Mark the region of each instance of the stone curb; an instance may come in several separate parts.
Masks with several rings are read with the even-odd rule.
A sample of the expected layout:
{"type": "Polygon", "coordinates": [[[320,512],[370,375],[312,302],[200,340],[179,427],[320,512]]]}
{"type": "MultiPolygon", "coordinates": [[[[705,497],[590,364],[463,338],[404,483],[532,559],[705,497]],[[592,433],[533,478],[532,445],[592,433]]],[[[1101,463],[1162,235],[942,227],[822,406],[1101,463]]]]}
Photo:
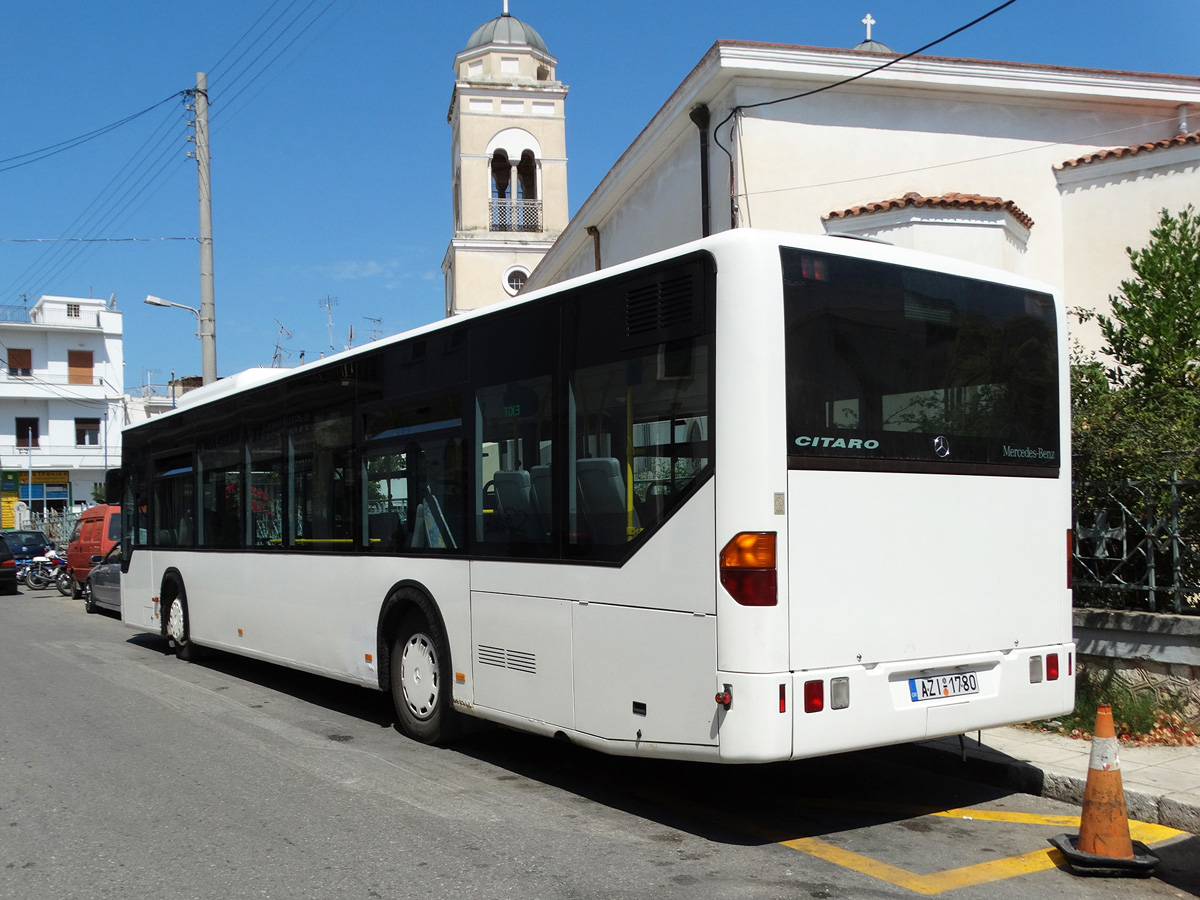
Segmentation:
{"type": "MultiPolygon", "coordinates": [[[[984,782],[1076,805],[1082,805],[1086,779],[1044,770],[1032,764],[1016,760],[995,758],[1001,755],[990,751],[991,758],[983,758],[975,748],[968,747],[967,758],[963,761],[957,748],[927,744],[912,745],[924,755],[928,755],[930,764],[939,771],[945,771],[944,756],[953,756],[969,776],[984,782]]],[[[1126,789],[1125,794],[1127,813],[1130,819],[1161,825],[1194,834],[1200,834],[1200,803],[1126,789]]]]}

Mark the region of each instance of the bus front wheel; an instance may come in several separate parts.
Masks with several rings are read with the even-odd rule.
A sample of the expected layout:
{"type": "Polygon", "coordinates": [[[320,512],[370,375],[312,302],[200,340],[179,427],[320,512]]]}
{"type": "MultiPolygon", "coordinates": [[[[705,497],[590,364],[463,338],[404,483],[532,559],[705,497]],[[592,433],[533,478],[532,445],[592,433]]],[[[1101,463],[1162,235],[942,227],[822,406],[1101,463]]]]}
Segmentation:
{"type": "Polygon", "coordinates": [[[441,743],[452,736],[454,712],[451,708],[451,698],[449,654],[444,635],[436,625],[431,625],[421,613],[413,611],[405,616],[392,649],[391,662],[391,694],[401,729],[412,739],[429,744],[441,743]]]}

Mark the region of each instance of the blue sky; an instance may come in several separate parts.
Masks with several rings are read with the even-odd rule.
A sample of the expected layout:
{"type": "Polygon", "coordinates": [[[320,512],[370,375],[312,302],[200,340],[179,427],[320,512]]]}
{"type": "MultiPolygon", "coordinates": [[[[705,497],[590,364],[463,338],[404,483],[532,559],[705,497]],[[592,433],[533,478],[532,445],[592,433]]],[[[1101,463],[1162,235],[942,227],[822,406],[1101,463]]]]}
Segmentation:
{"type": "MultiPolygon", "coordinates": [[[[429,4],[382,0],[110,0],[6,3],[0,44],[0,304],[22,304],[21,295],[115,296],[125,319],[126,389],[200,371],[200,353],[192,314],[144,305],[146,294],[199,306],[199,255],[196,241],[29,243],[30,238],[195,238],[198,232],[196,166],[188,157],[183,102],[172,95],[194,86],[198,70],[209,75],[218,371],[222,375],[272,362],[283,324],[293,336],[280,342],[291,363],[329,351],[332,340],[322,299],[334,296],[332,346],[342,349],[353,326],[356,344],[432,321],[443,314],[442,260],[450,235],[450,133],[446,118],[453,85],[452,60],[477,26],[501,13],[502,0],[458,0],[429,4]],[[161,103],[148,113],[87,143],[26,165],[29,153],[102,128],[161,103]]],[[[863,39],[866,12],[876,19],[873,37],[905,53],[998,6],[1001,0],[677,0],[585,2],[574,0],[511,0],[511,12],[536,27],[559,62],[558,77],[571,87],[567,102],[570,207],[573,211],[717,38],[848,47],[863,39]]],[[[1135,5],[1114,0],[1020,0],[1000,14],[929,52],[941,55],[1147,72],[1200,75],[1200,31],[1195,0],[1159,0],[1135,5]]]]}

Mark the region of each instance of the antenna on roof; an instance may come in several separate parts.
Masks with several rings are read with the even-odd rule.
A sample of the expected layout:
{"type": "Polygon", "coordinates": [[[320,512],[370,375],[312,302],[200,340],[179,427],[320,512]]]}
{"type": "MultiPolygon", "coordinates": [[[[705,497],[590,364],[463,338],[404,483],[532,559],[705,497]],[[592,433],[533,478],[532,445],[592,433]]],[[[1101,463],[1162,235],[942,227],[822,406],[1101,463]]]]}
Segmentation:
{"type": "Polygon", "coordinates": [[[338,298],[326,295],[326,297],[318,301],[319,305],[326,310],[328,320],[329,340],[330,352],[336,352],[333,342],[333,333],[332,310],[338,303],[338,298]]]}
{"type": "MultiPolygon", "coordinates": [[[[274,319],[279,327],[276,345],[271,367],[281,367],[284,359],[290,357],[290,351],[283,350],[282,343],[283,340],[292,338],[292,334],[278,319],[274,319]]],[[[303,358],[303,352],[300,357],[303,358]]]]}

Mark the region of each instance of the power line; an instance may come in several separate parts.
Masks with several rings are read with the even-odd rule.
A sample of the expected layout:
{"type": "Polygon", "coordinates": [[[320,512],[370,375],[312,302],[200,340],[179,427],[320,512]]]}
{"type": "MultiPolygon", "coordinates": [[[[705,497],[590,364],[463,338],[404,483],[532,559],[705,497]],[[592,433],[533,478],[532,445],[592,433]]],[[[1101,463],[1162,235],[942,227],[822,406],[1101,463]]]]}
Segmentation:
{"type": "Polygon", "coordinates": [[[0,172],[4,172],[37,162],[93,140],[141,117],[170,101],[179,97],[182,92],[177,92],[150,107],[105,126],[87,133],[43,148],[0,160],[0,172]],[[33,157],[22,162],[13,161],[33,157]],[[15,163],[9,166],[5,163],[15,163]]]}
{"type": "Polygon", "coordinates": [[[82,238],[78,237],[64,238],[0,238],[0,242],[17,243],[67,243],[71,242],[90,243],[137,242],[178,241],[197,241],[197,237],[162,237],[140,238],[135,237],[113,238],[82,238]]]}
{"type": "MultiPolygon", "coordinates": [[[[166,163],[160,162],[157,170],[152,173],[145,171],[154,164],[150,155],[157,150],[159,162],[163,159],[167,148],[178,139],[170,129],[172,122],[177,121],[176,113],[168,112],[142,144],[65,229],[59,234],[60,238],[88,236],[90,230],[93,236],[100,228],[99,224],[111,215],[110,207],[143,184],[150,184],[160,175],[166,163]]],[[[23,282],[46,281],[59,275],[71,262],[82,259],[82,252],[71,253],[70,248],[55,246],[46,249],[21,272],[0,295],[6,295],[17,289],[23,282]]],[[[33,292],[32,286],[26,292],[33,292]]]]}
{"type": "MultiPolygon", "coordinates": [[[[784,97],[756,103],[734,106],[726,117],[713,129],[714,141],[729,158],[731,167],[733,164],[732,152],[719,141],[719,130],[734,117],[747,110],[803,98],[837,88],[877,73],[898,63],[904,61],[969,29],[1014,4],[1018,0],[1005,0],[1007,1],[964,25],[914,50],[857,74],[833,83],[807,91],[784,97]]],[[[731,129],[731,142],[733,137],[731,129]]]]}
{"type": "MultiPolygon", "coordinates": [[[[10,293],[25,280],[46,282],[71,275],[98,244],[141,241],[104,237],[102,233],[140,209],[165,183],[164,177],[172,167],[165,133],[156,140],[153,134],[58,239],[7,239],[12,243],[45,243],[48,247],[0,296],[10,293]],[[122,180],[121,172],[129,171],[122,180]]],[[[293,0],[280,8],[281,0],[275,0],[211,67],[217,71],[241,45],[246,45],[226,68],[223,78],[270,35],[264,47],[227,82],[232,93],[224,103],[225,109],[281,60],[339,1],[331,0],[312,17],[302,21],[318,0],[310,0],[289,18],[302,0],[293,0]],[[300,24],[299,30],[268,59],[268,52],[300,24]],[[255,36],[251,37],[276,9],[280,12],[255,36]]],[[[42,160],[99,137],[146,114],[177,97],[191,95],[194,91],[184,90],[153,106],[84,135],[0,161],[0,172],[42,160]]],[[[345,14],[345,10],[276,72],[275,78],[310,47],[345,14]]],[[[173,162],[176,169],[184,161],[182,156],[173,162]]],[[[234,113],[226,113],[221,121],[229,119],[234,113]]],[[[191,238],[145,240],[196,240],[191,238]]]]}

